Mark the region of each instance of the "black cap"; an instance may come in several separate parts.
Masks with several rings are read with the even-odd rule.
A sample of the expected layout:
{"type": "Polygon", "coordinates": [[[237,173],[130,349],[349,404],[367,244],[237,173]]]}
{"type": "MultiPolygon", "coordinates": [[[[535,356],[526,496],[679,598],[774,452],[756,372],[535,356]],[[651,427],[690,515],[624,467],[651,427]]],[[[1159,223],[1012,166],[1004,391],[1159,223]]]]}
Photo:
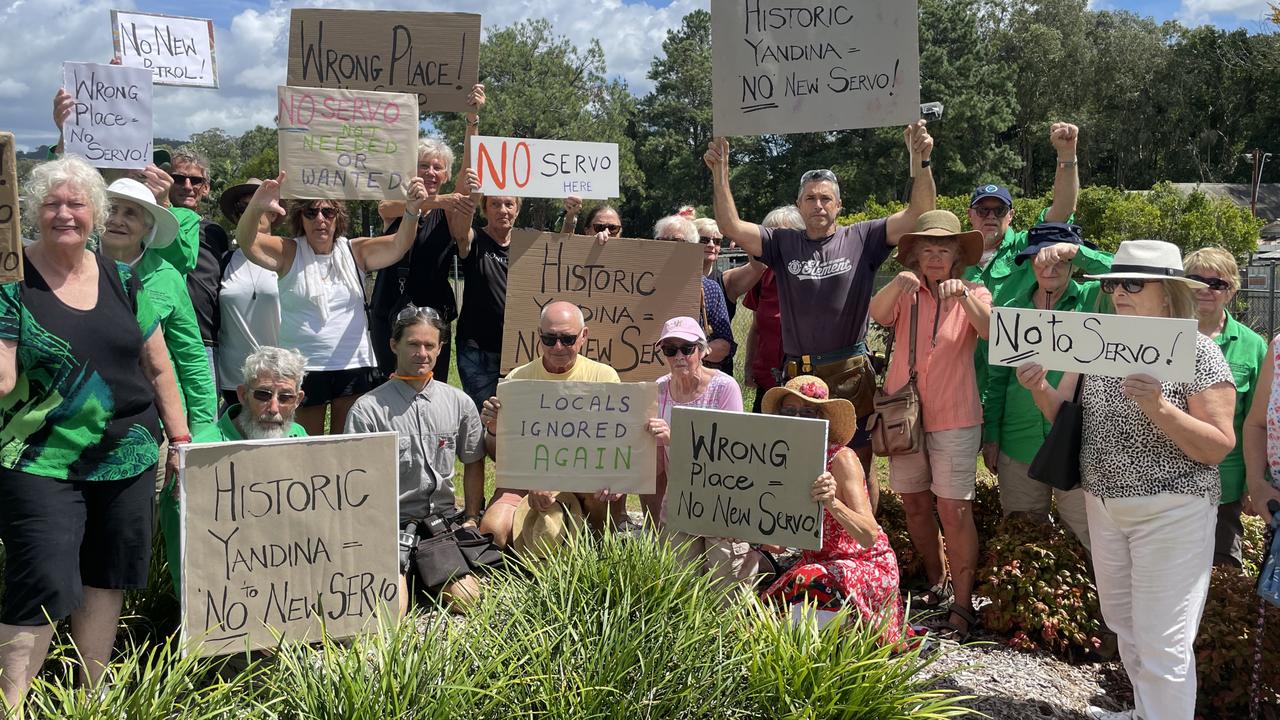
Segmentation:
{"type": "Polygon", "coordinates": [[[1081,244],[1094,249],[1095,245],[1083,240],[1081,228],[1077,225],[1066,223],[1046,222],[1035,225],[1028,231],[1028,245],[1015,258],[1015,263],[1022,264],[1029,258],[1033,257],[1042,249],[1047,246],[1060,243],[1081,244]]]}

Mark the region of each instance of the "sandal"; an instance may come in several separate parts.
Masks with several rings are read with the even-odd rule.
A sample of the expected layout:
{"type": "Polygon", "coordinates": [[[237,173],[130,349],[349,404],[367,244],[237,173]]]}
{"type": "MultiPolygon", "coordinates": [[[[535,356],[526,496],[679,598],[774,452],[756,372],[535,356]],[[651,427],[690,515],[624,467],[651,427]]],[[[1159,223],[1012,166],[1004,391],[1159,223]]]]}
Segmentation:
{"type": "Polygon", "coordinates": [[[948,620],[938,624],[937,629],[939,638],[960,643],[966,642],[971,632],[978,622],[976,614],[972,608],[961,606],[953,603],[950,608],[950,614],[958,616],[965,624],[964,628],[948,620]]]}
{"type": "Polygon", "coordinates": [[[944,578],[924,592],[915,595],[913,605],[919,608],[931,610],[940,609],[950,604],[954,597],[952,585],[949,578],[944,578]]]}

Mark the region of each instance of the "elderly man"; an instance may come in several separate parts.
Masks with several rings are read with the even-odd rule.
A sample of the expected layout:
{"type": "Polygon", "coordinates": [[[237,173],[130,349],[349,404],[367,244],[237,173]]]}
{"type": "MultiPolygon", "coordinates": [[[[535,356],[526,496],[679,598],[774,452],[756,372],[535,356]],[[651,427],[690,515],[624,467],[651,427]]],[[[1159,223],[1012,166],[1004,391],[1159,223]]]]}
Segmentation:
{"type": "MultiPolygon", "coordinates": [[[[838,178],[829,170],[810,170],[801,176],[797,204],[805,223],[805,229],[767,228],[740,219],[729,184],[729,146],[724,138],[713,138],[704,159],[712,173],[716,219],[722,233],[753,257],[761,259],[775,273],[780,304],[786,378],[810,373],[825,378],[835,395],[853,401],[860,419],[870,414],[875,382],[864,341],[868,323],[868,310],[876,272],[904,234],[913,231],[918,215],[935,207],[936,189],[929,165],[933,142],[922,120],[905,128],[904,138],[917,164],[909,207],[887,218],[840,226],[836,222],[842,207],[838,178]]],[[[869,437],[859,421],[859,430],[851,442],[867,470],[870,463],[869,437]]]]}
{"type": "MultiPolygon", "coordinates": [[[[511,370],[506,379],[602,382],[619,382],[620,378],[613,368],[579,354],[589,334],[579,306],[563,301],[556,301],[545,306],[540,314],[539,331],[542,348],[542,357],[511,370]]],[[[482,532],[492,533],[496,544],[504,548],[509,542],[515,509],[525,495],[531,494],[530,503],[536,510],[544,512],[552,507],[556,493],[496,488],[481,525],[482,532]]],[[[580,496],[588,515],[588,520],[594,529],[603,530],[612,514],[620,515],[623,509],[621,500],[599,492],[596,496],[580,496]]],[[[486,401],[481,412],[481,420],[485,430],[486,449],[491,456],[497,449],[497,417],[502,404],[494,397],[486,401]]]]}
{"type": "MultiPolygon", "coordinates": [[[[407,306],[393,323],[390,347],[396,359],[396,369],[390,380],[357,400],[346,419],[345,433],[396,431],[399,437],[399,524],[403,530],[413,523],[421,534],[429,527],[437,531],[451,531],[462,524],[473,527],[480,521],[484,489],[484,458],[483,433],[474,403],[465,393],[433,377],[433,369],[449,326],[436,310],[407,306]],[[463,482],[465,511],[460,515],[455,502],[455,459],[464,463],[463,482]]],[[[440,587],[423,588],[429,591],[439,590],[441,598],[453,604],[474,598],[480,588],[465,561],[459,566],[434,568],[435,574],[441,578],[440,587]]],[[[402,616],[407,612],[410,597],[405,572],[408,568],[402,566],[399,609],[402,616]]],[[[461,552],[431,557],[464,560],[461,552]]]]}
{"type": "MultiPolygon", "coordinates": [[[[303,396],[302,387],[306,358],[296,351],[264,345],[247,357],[242,370],[243,383],[236,388],[240,403],[229,406],[215,425],[208,426],[193,436],[191,443],[203,443],[305,437],[307,433],[303,427],[292,420],[303,396]]],[[[159,504],[161,529],[165,537],[165,546],[171,577],[176,591],[180,592],[180,530],[179,507],[175,476],[161,494],[159,504]]]]}

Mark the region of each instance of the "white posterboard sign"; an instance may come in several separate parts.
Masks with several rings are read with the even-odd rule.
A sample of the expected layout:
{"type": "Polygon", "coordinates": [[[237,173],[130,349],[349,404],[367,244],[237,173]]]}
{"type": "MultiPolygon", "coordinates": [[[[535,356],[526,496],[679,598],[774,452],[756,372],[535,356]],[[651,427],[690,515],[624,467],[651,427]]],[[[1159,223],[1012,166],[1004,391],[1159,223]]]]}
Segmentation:
{"type": "Polygon", "coordinates": [[[498,418],[496,462],[496,484],[503,488],[591,493],[606,489],[616,493],[654,493],[656,486],[657,444],[645,425],[657,412],[657,383],[629,383],[510,380],[499,383],[497,393],[502,406],[498,418]]]}
{"type": "Polygon", "coordinates": [[[785,0],[712,0],[713,94],[713,123],[716,136],[780,134],[905,125],[919,119],[920,87],[918,17],[916,0],[855,0],[849,3],[804,5],[785,0]]]}
{"type": "Polygon", "coordinates": [[[573,195],[586,199],[605,199],[619,197],[618,147],[616,143],[606,143],[472,136],[470,156],[480,183],[480,192],[486,195],[557,198],[573,195]]]}
{"type": "Polygon", "coordinates": [[[141,169],[152,162],[152,72],[146,69],[87,63],[63,62],[63,88],[75,98],[73,109],[63,128],[65,153],[81,155],[96,168],[141,169]]]}
{"type": "Polygon", "coordinates": [[[993,309],[990,322],[988,357],[991,365],[1015,367],[1032,361],[1050,370],[1123,378],[1136,373],[1148,374],[1164,382],[1188,382],[1194,379],[1198,326],[1196,320],[997,307],[993,309]]]}
{"type": "Polygon", "coordinates": [[[181,445],[182,628],[182,650],[208,656],[276,646],[279,638],[303,642],[317,641],[322,631],[335,639],[377,631],[380,619],[395,617],[398,589],[398,434],[386,433],[181,445]]]}
{"type": "Polygon", "coordinates": [[[666,496],[666,526],[692,535],[718,537],[816,550],[822,545],[822,506],[810,498],[813,481],[825,470],[827,427],[826,419],[809,419],[676,407],[672,409],[666,496]]]}
{"type": "Polygon", "coordinates": [[[208,88],[218,88],[213,20],[118,10],[111,10],[112,30],[115,58],[122,66],[147,69],[152,73],[154,84],[208,88]]]}

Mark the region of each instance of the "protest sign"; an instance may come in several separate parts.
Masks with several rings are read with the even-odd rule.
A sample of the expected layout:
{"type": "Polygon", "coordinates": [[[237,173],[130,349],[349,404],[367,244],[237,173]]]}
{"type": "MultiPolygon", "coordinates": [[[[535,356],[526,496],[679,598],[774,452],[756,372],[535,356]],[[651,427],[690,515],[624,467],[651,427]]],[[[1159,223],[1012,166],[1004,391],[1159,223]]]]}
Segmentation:
{"type": "Polygon", "coordinates": [[[0,283],[23,280],[23,266],[20,215],[16,167],[15,136],[8,132],[0,132],[0,283]]]}
{"type": "Polygon", "coordinates": [[[1161,318],[997,307],[993,309],[990,324],[989,364],[1013,367],[1034,361],[1047,369],[1115,377],[1123,377],[1136,373],[1145,373],[1165,382],[1186,382],[1194,380],[1197,322],[1191,319],[1161,318]]]}
{"type": "Polygon", "coordinates": [[[738,540],[817,550],[822,544],[822,506],[810,498],[813,481],[825,471],[827,426],[826,419],[809,419],[676,407],[672,409],[666,494],[667,527],[693,535],[734,538],[738,540]]]}
{"type": "Polygon", "coordinates": [[[614,368],[625,381],[653,380],[667,373],[655,348],[663,323],[675,316],[699,318],[702,293],[700,275],[703,253],[701,245],[615,238],[603,246],[586,237],[513,230],[510,246],[507,297],[521,300],[508,303],[505,315],[501,371],[505,374],[513,368],[541,357],[542,347],[537,330],[541,309],[554,300],[569,301],[581,307],[589,331],[580,353],[614,368]]]}
{"type": "Polygon", "coordinates": [[[312,9],[292,9],[290,19],[287,84],[297,86],[415,93],[421,111],[467,111],[466,97],[478,80],[478,57],[481,23],[480,14],[312,9]]]}
{"type": "Polygon", "coordinates": [[[619,196],[618,146],[614,143],[603,143],[472,136],[470,156],[480,183],[480,193],[487,195],[558,198],[573,194],[585,199],[607,199],[619,196]]]}
{"type": "Polygon", "coordinates": [[[656,443],[645,424],[657,413],[657,384],[648,383],[567,382],[532,380],[508,380],[498,384],[498,397],[502,405],[497,427],[496,484],[503,488],[591,493],[606,489],[616,493],[654,493],[656,485],[656,443]]]}
{"type": "Polygon", "coordinates": [[[185,445],[181,446],[182,644],[185,652],[215,655],[276,646],[276,636],[304,642],[318,640],[322,630],[335,639],[376,630],[378,615],[396,612],[398,585],[398,446],[396,433],[185,445]]]}
{"type": "Polygon", "coordinates": [[[285,198],[369,200],[405,199],[408,185],[416,173],[418,125],[418,107],[416,97],[412,94],[278,86],[278,139],[280,167],[287,175],[280,194],[285,198]]]}
{"type": "Polygon", "coordinates": [[[151,70],[154,84],[210,88],[218,88],[218,81],[214,48],[214,33],[212,20],[119,10],[111,10],[112,30],[115,59],[123,66],[151,70]]]}
{"type": "Polygon", "coordinates": [[[920,85],[917,4],[914,0],[857,0],[848,4],[807,4],[784,0],[712,0],[713,94],[713,127],[717,136],[779,134],[904,125],[919,119],[920,85]]]}
{"type": "Polygon", "coordinates": [[[65,153],[80,155],[96,168],[140,169],[152,162],[152,73],[145,69],[87,63],[63,62],[63,88],[74,97],[73,110],[63,127],[65,153]]]}

